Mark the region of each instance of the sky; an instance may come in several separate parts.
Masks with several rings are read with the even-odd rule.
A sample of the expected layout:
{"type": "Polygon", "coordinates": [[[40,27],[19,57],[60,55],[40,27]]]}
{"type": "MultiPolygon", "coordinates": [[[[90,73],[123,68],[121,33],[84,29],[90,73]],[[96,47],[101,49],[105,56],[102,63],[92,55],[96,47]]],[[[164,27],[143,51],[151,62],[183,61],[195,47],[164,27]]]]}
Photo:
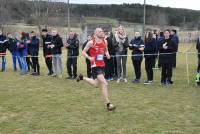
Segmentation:
{"type": "MultiPolygon", "coordinates": [[[[156,5],[156,6],[158,5],[162,7],[166,7],[181,8],[191,9],[196,10],[200,10],[200,7],[199,0],[146,0],[146,3],[152,5],[156,5]]],[[[144,0],[70,0],[70,3],[88,4],[115,4],[132,3],[138,3],[143,4],[144,2],[144,0]]],[[[66,1],[67,3],[67,0],[59,0],[62,1],[66,1]]]]}

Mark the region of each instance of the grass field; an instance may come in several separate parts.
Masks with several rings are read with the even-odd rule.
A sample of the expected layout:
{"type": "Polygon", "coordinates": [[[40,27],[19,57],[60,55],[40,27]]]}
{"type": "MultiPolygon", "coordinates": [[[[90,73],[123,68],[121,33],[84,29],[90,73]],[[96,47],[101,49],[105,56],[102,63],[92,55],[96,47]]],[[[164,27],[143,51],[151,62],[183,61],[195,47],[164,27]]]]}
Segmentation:
{"type": "MultiPolygon", "coordinates": [[[[133,84],[130,82],[134,77],[133,69],[129,56],[127,66],[129,83],[123,83],[117,84],[116,81],[109,82],[109,91],[112,102],[117,106],[117,110],[114,112],[107,112],[103,103],[99,89],[95,89],[83,82],[77,83],[75,81],[58,78],[54,78],[45,76],[47,72],[43,57],[40,58],[41,70],[41,76],[35,77],[29,75],[23,76],[19,75],[19,72],[15,73],[12,70],[11,57],[7,56],[7,64],[8,64],[6,72],[0,74],[0,134],[200,134],[200,88],[195,86],[194,77],[197,59],[195,54],[188,56],[190,75],[190,85],[187,84],[187,79],[185,59],[185,54],[179,53],[177,60],[177,69],[174,70],[174,75],[173,77],[174,85],[164,87],[160,85],[160,71],[155,69],[155,84],[148,86],[142,84],[133,84]]],[[[85,74],[85,66],[84,57],[79,57],[78,71],[85,74]]],[[[182,45],[179,50],[183,52],[190,49],[190,45],[182,45]]],[[[146,80],[146,75],[143,64],[142,71],[142,81],[146,80]]],[[[63,66],[66,74],[66,58],[63,57],[63,66]]],[[[62,55],[66,56],[65,50],[62,55]]]]}

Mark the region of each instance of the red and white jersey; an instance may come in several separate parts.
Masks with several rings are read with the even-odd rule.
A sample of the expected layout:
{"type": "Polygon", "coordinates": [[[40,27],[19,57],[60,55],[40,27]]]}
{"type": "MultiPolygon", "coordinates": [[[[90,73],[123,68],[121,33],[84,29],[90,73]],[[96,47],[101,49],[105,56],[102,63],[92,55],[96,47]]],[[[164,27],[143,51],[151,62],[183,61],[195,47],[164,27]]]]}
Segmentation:
{"type": "Polygon", "coordinates": [[[95,67],[104,67],[105,65],[104,61],[104,57],[106,46],[106,44],[104,40],[100,43],[98,43],[94,40],[96,39],[93,39],[93,45],[89,50],[89,52],[90,56],[94,58],[94,60],[95,61],[91,62],[91,66],[92,68],[95,67]]]}

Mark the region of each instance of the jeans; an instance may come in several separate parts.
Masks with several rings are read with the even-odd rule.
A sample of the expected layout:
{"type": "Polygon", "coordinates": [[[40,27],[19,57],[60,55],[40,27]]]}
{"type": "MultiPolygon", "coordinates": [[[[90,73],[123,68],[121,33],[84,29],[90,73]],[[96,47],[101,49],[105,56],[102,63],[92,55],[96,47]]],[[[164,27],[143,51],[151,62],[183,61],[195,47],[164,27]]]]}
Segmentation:
{"type": "Polygon", "coordinates": [[[19,59],[20,57],[21,67],[22,65],[21,74],[26,74],[28,71],[27,62],[26,61],[26,57],[21,57],[20,55],[19,59]]]}
{"type": "Polygon", "coordinates": [[[62,65],[61,54],[56,54],[54,55],[53,56],[53,70],[55,75],[58,75],[58,67],[60,71],[60,75],[62,75],[63,71],[62,65]]]}
{"type": "Polygon", "coordinates": [[[6,64],[6,60],[5,56],[1,56],[2,61],[1,62],[2,66],[1,64],[2,68],[1,69],[2,72],[5,71],[6,64]]]}
{"type": "Polygon", "coordinates": [[[17,53],[12,52],[12,56],[13,64],[14,71],[17,71],[17,60],[19,65],[20,71],[22,69],[21,60],[20,62],[20,57],[15,54],[17,53]]]}
{"type": "Polygon", "coordinates": [[[121,52],[116,52],[117,67],[117,76],[118,80],[121,76],[121,73],[123,69],[123,78],[126,78],[126,69],[127,55],[126,56],[122,54],[124,53],[121,52]],[[122,65],[122,69],[121,68],[122,65]]]}

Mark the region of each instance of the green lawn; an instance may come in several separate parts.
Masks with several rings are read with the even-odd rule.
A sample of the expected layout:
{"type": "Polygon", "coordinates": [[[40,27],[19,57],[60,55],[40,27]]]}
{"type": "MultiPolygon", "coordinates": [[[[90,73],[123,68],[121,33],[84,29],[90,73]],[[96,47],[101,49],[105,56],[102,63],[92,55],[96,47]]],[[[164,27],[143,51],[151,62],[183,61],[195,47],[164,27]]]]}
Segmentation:
{"type": "MultiPolygon", "coordinates": [[[[185,60],[185,55],[180,53],[178,56],[178,63],[177,69],[174,70],[174,75],[173,77],[174,85],[164,87],[160,85],[160,70],[155,70],[155,84],[148,86],[142,84],[133,84],[130,82],[134,77],[133,68],[129,58],[127,65],[128,71],[128,84],[123,83],[109,82],[109,91],[112,102],[117,106],[117,110],[114,112],[107,112],[103,103],[100,91],[83,82],[77,83],[75,81],[49,77],[45,76],[47,70],[42,57],[40,59],[42,76],[38,77],[34,77],[29,75],[23,76],[19,75],[19,72],[15,73],[12,70],[12,66],[10,56],[7,58],[8,66],[6,72],[0,74],[0,134],[200,134],[200,88],[196,87],[194,80],[197,59],[195,54],[189,55],[190,85],[187,84],[187,78],[185,60]]],[[[79,72],[85,73],[85,63],[83,57],[79,57],[79,72]]],[[[142,74],[142,81],[146,80],[146,75],[143,65],[142,74]]],[[[189,46],[184,45],[179,50],[183,52],[189,49],[189,46]]],[[[65,77],[66,75],[65,58],[63,58],[63,65],[65,69],[65,77]]],[[[67,55],[65,51],[63,55],[67,55]]]]}

